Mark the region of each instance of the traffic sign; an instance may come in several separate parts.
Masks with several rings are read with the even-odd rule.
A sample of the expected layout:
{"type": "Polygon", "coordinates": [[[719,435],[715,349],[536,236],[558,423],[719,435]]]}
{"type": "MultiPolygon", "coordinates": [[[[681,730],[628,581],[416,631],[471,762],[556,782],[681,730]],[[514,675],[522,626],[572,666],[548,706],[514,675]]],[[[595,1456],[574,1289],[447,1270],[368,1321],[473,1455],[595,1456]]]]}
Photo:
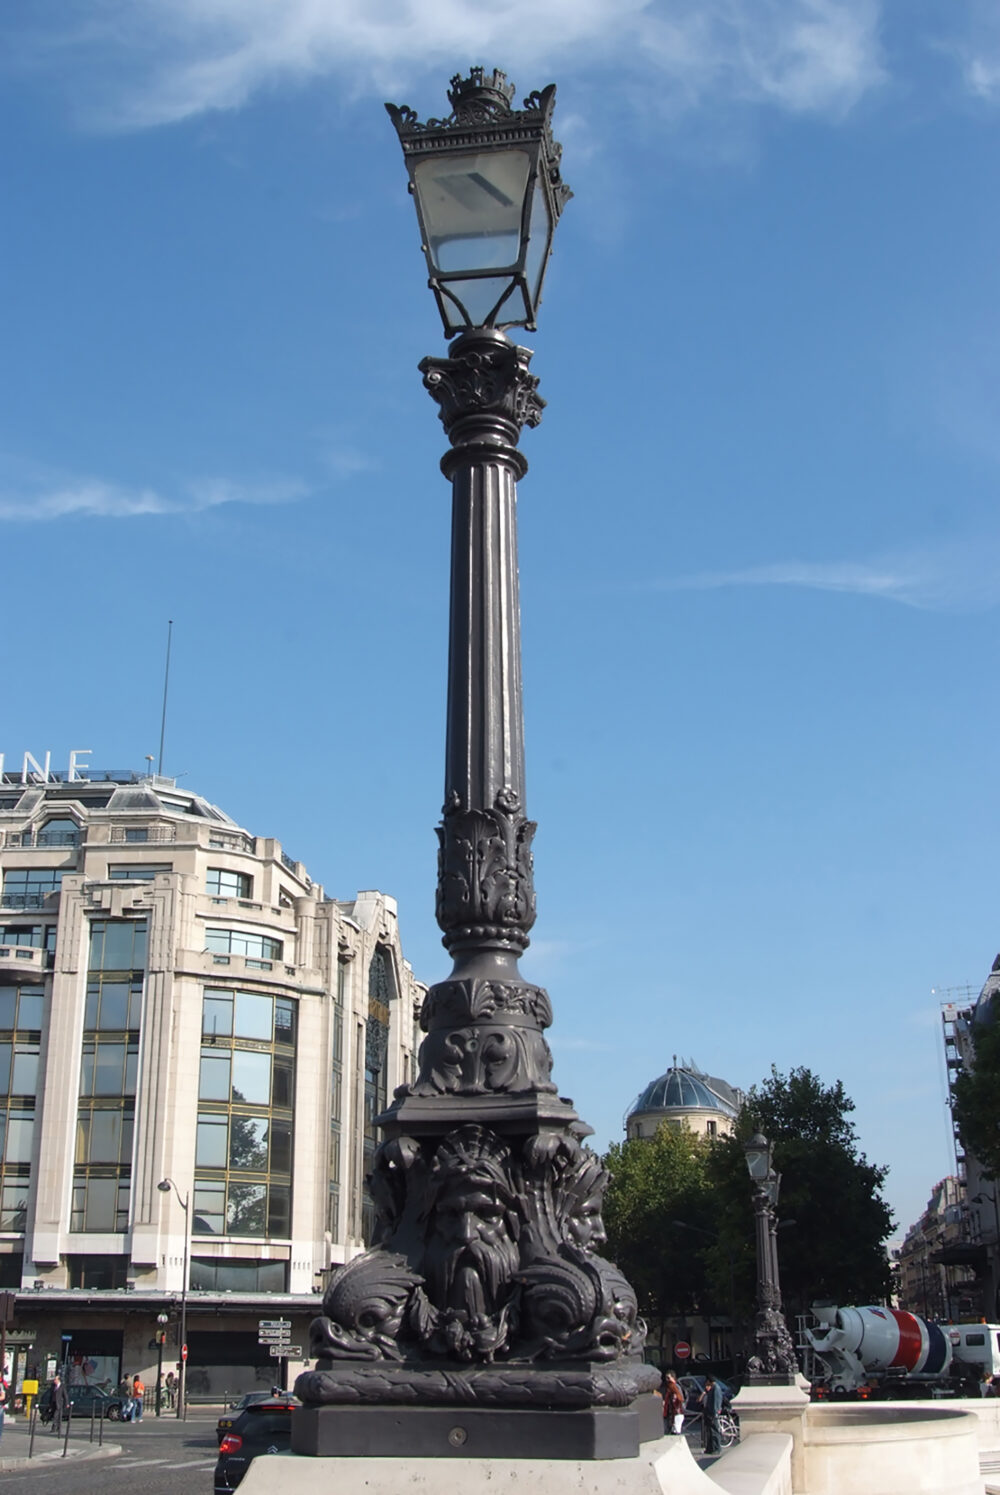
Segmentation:
{"type": "Polygon", "coordinates": [[[270,1356],[276,1358],[285,1358],[302,1359],[302,1346],[285,1344],[280,1346],[274,1345],[271,1346],[269,1352],[270,1356]]]}
{"type": "Polygon", "coordinates": [[[258,1343],[265,1344],[286,1342],[291,1338],[290,1331],[261,1331],[258,1335],[258,1343]]]}
{"type": "Polygon", "coordinates": [[[279,1319],[277,1320],[258,1320],[258,1330],[279,1329],[291,1329],[291,1320],[279,1319]]]}
{"type": "Polygon", "coordinates": [[[674,1354],[677,1359],[684,1360],[691,1356],[691,1347],[690,1343],[683,1341],[678,1341],[674,1347],[674,1354]]]}
{"type": "Polygon", "coordinates": [[[188,1357],[188,1347],[186,1343],[181,1346],[181,1357],[182,1361],[186,1361],[188,1357]]]}

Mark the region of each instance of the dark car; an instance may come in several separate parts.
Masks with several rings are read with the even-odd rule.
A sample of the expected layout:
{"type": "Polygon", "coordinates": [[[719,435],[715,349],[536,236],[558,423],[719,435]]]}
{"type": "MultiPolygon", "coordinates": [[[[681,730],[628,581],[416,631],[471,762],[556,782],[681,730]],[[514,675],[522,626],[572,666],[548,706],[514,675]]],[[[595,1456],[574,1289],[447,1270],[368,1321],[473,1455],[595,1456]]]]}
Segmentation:
{"type": "Polygon", "coordinates": [[[214,1479],[215,1495],[225,1495],[238,1487],[253,1459],[261,1455],[285,1451],[290,1447],[292,1411],[301,1404],[292,1396],[281,1396],[254,1402],[236,1415],[231,1426],[221,1440],[214,1479]]]}
{"type": "MultiPolygon", "coordinates": [[[[122,1399],[118,1396],[107,1392],[96,1386],[76,1384],[68,1387],[71,1415],[79,1417],[88,1417],[93,1416],[119,1422],[122,1418],[122,1399]]],[[[51,1422],[53,1413],[51,1405],[47,1404],[43,1393],[39,1414],[43,1423],[51,1422]]]]}
{"type": "Polygon", "coordinates": [[[275,1388],[268,1390],[257,1390],[247,1392],[237,1400],[230,1403],[227,1411],[219,1419],[217,1425],[217,1439],[220,1444],[224,1435],[229,1432],[240,1413],[250,1406],[262,1401],[271,1399],[277,1395],[275,1388]]]}

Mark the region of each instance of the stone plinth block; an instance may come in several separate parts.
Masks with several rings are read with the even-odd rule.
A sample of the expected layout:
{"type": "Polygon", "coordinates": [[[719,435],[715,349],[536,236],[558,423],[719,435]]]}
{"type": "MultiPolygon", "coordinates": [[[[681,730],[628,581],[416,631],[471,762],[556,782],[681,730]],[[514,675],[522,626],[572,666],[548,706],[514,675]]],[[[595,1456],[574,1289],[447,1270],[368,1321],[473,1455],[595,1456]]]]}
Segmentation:
{"type": "Polygon", "coordinates": [[[643,1444],[635,1458],[586,1460],[515,1458],[396,1458],[304,1457],[291,1453],[254,1459],[241,1484],[241,1495],[332,1495],[435,1495],[719,1495],[719,1488],[697,1465],[684,1438],[664,1438],[643,1444]]]}

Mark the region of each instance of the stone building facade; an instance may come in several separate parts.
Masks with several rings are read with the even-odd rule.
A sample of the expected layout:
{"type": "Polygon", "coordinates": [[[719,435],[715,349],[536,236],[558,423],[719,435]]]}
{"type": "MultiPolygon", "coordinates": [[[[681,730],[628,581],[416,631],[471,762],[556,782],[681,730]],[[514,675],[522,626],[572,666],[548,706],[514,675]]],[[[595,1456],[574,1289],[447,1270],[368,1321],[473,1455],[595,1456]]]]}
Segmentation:
{"type": "Polygon", "coordinates": [[[46,1367],[68,1350],[71,1379],[115,1380],[126,1370],[150,1381],[176,1366],[185,1263],[189,1388],[207,1398],[275,1379],[275,1360],[256,1342],[259,1318],[291,1320],[291,1341],[307,1355],[307,1328],[330,1268],[361,1249],[372,1218],[364,1179],[375,1147],[374,1119],[414,1070],[416,1022],[423,990],[401,952],[395,901],[373,890],[346,902],[329,898],[276,840],[250,834],[204,798],[162,777],[81,768],[59,776],[28,759],[20,770],[0,775],[0,1286],[18,1290],[13,1372],[46,1367]],[[164,1314],[166,1345],[156,1344],[164,1314]]]}

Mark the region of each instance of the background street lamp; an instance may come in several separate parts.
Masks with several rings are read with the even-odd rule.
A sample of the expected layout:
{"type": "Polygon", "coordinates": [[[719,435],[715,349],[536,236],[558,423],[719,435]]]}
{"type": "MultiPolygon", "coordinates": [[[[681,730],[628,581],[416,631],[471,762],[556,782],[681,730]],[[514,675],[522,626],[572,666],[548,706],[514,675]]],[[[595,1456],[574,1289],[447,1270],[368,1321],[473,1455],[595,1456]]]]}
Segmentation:
{"type": "Polygon", "coordinates": [[[166,1335],[166,1327],[169,1322],[169,1314],[161,1313],[156,1316],[158,1327],[156,1337],[158,1358],[155,1405],[155,1414],[157,1418],[161,1415],[162,1393],[162,1374],[163,1346],[166,1335]]]}
{"type": "Polygon", "coordinates": [[[424,999],[418,1074],[376,1121],[383,1134],[370,1179],[379,1210],[373,1247],[332,1274],[310,1342],[319,1364],[295,1383],[304,1406],[293,1421],[293,1452],[422,1455],[469,1446],[479,1455],[569,1458],[635,1456],[641,1440],[663,1432],[658,1373],[642,1362],[643,1331],[632,1287],[594,1249],[605,1239],[599,1211],[608,1175],[581,1140],[591,1132],[551,1080],[552,1057],[543,1033],[553,1020],[548,994],[522,977],[517,964],[535,920],[531,823],[526,814],[515,482],[528,468],[517,447],[522,427],[538,425],[543,407],[527,349],[509,342],[501,328],[534,325],[554,226],[570,194],[559,174],[560,149],[550,133],[555,86],[527,96],[519,111],[504,73],[477,68],[451,81],[449,118],[421,123],[412,108],[387,105],[406,159],[433,290],[450,344],[447,357],[426,357],[419,366],[451,443],[440,465],[453,486],[445,793],[439,844],[436,914],[454,969],[424,999]]]}
{"type": "Polygon", "coordinates": [[[754,1350],[747,1364],[750,1383],[770,1385],[794,1384],[798,1367],[793,1345],[782,1312],[777,1245],[777,1204],[780,1188],[780,1175],[773,1170],[773,1145],[758,1131],[743,1146],[753,1187],[757,1261],[757,1308],[754,1327],[754,1350]]]}
{"type": "Polygon", "coordinates": [[[166,1177],[156,1185],[161,1192],[169,1193],[172,1189],[184,1213],[184,1241],[180,1336],[181,1341],[177,1417],[186,1420],[186,1375],[187,1353],[186,1314],[189,1268],[189,1251],[190,1229],[189,1213],[190,1193],[182,1195],[175,1182],[170,1177],[166,1177]]]}

